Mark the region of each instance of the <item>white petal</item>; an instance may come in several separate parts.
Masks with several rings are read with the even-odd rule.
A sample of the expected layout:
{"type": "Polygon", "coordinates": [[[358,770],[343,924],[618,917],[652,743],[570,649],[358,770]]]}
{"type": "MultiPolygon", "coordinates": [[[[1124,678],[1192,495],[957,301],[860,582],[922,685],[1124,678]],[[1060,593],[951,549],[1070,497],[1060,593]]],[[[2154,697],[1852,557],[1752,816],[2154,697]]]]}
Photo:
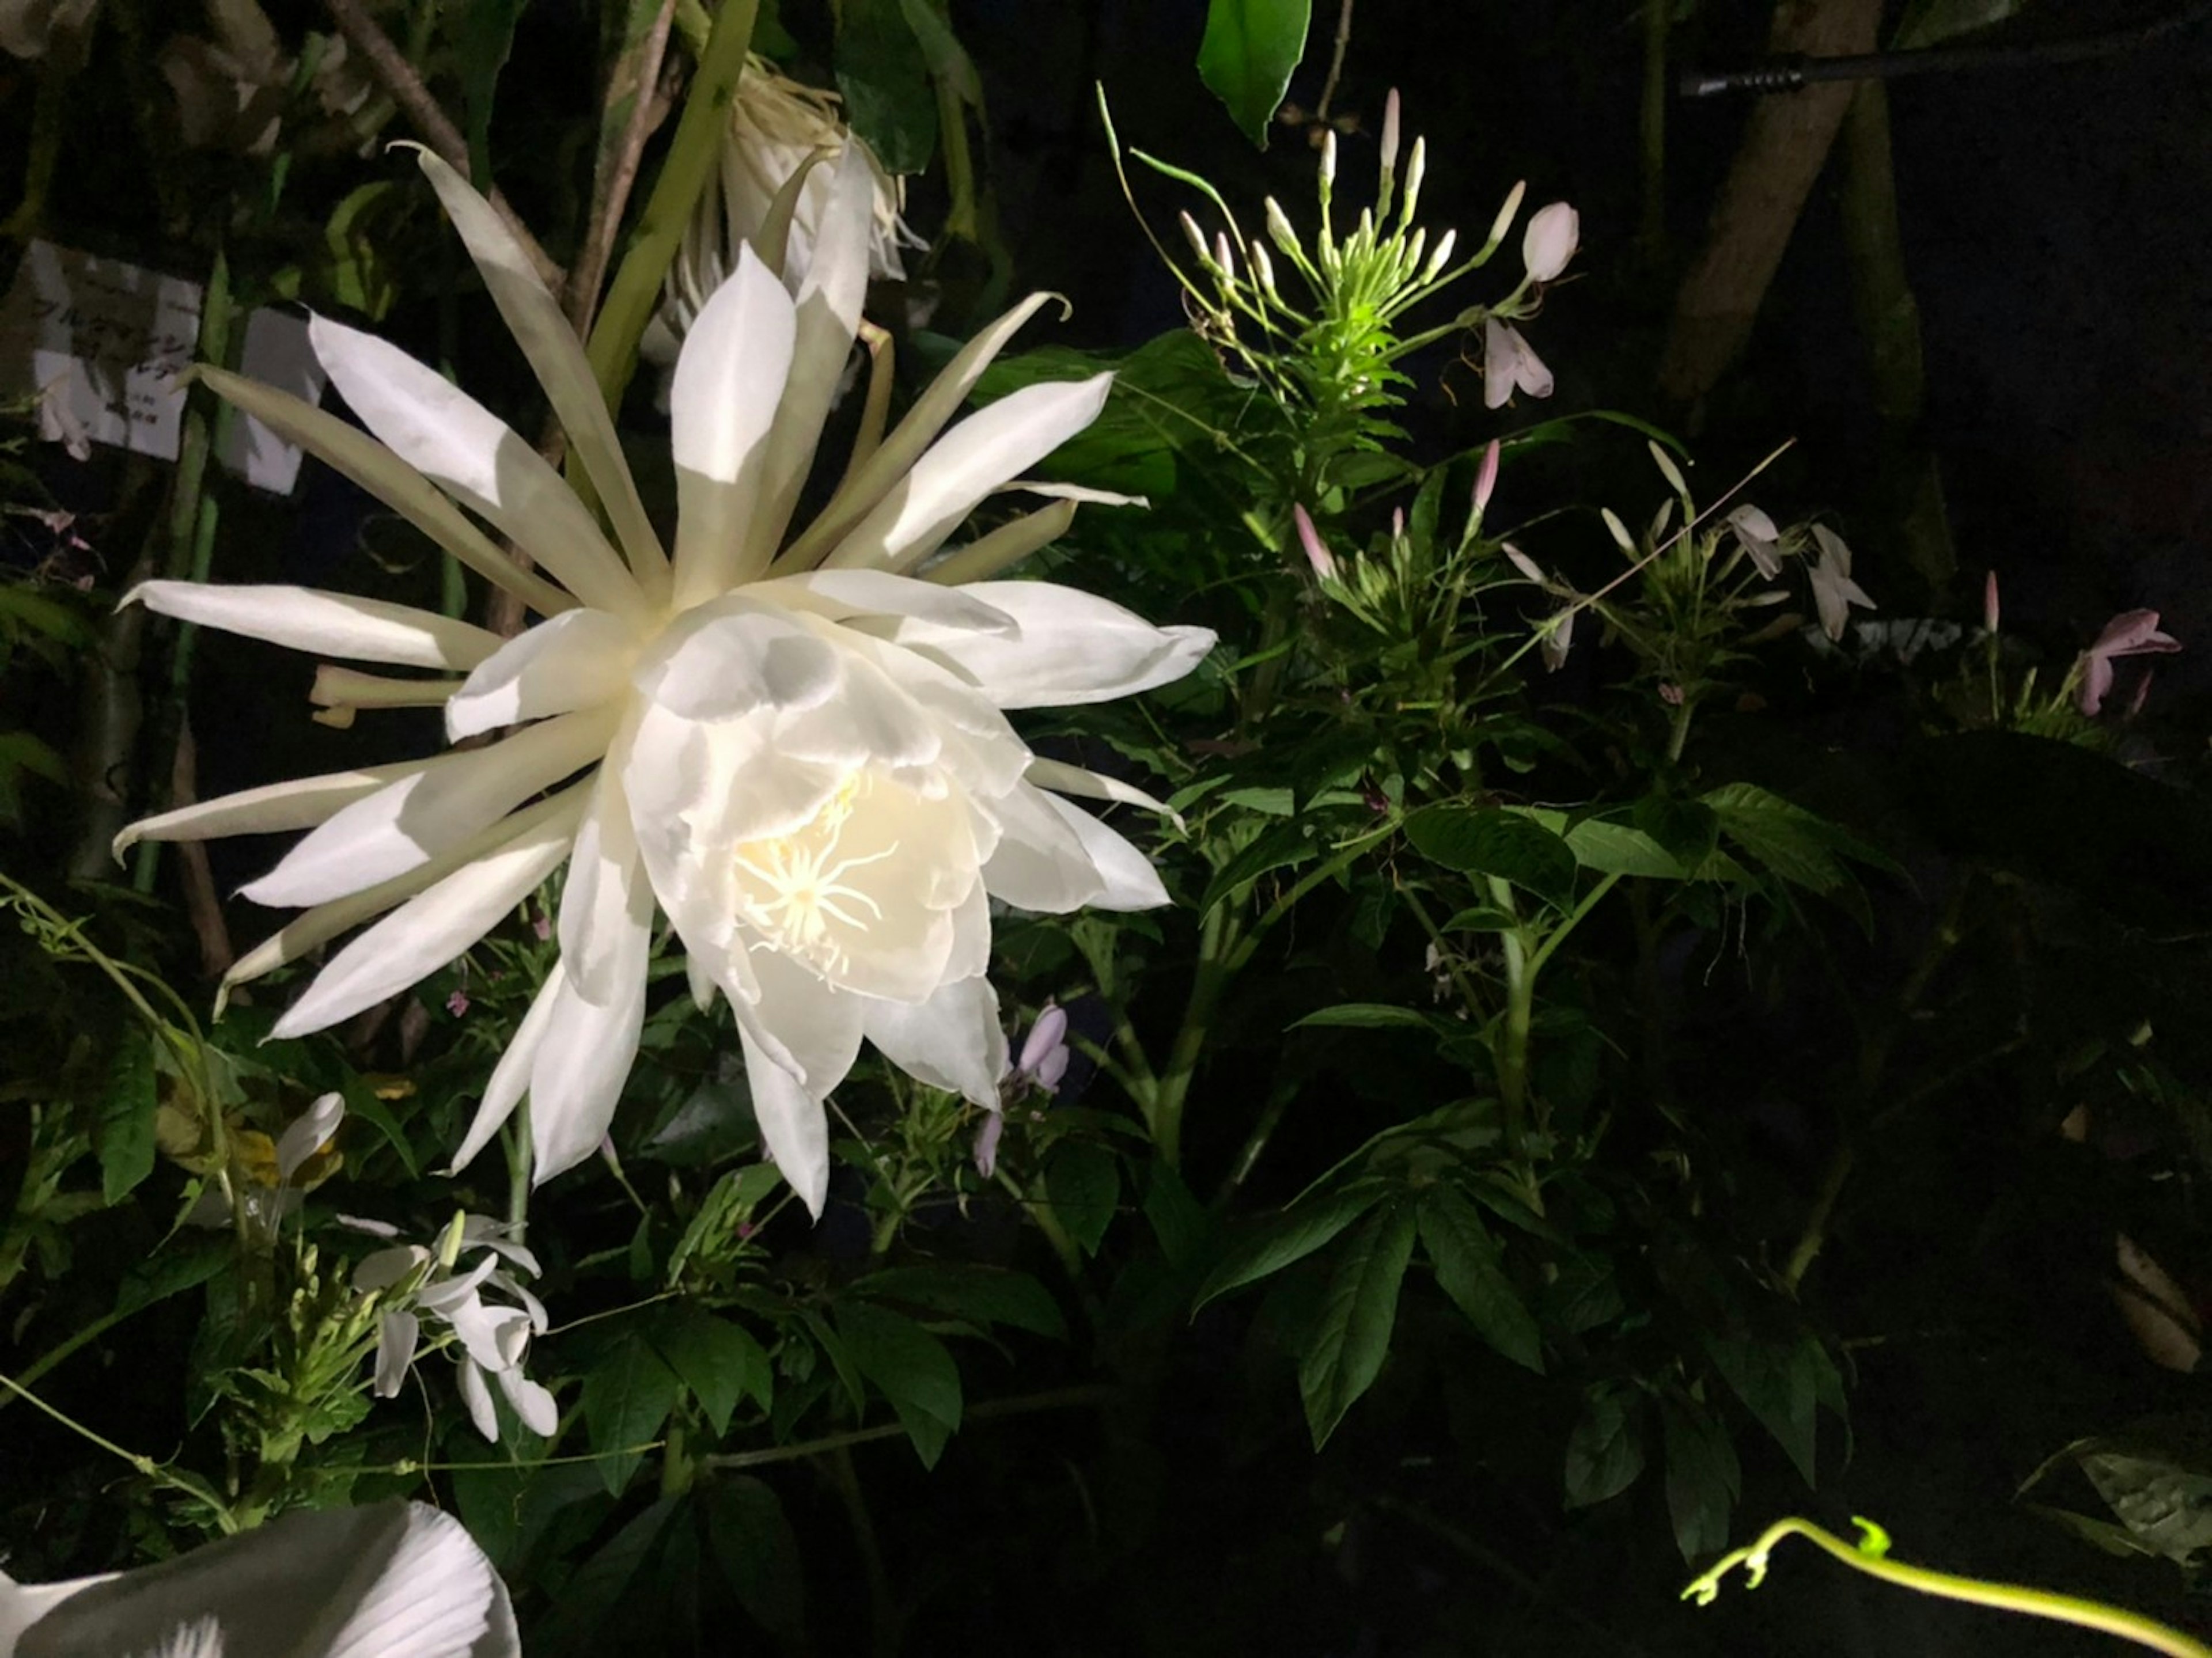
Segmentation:
{"type": "Polygon", "coordinates": [[[631,995],[630,980],[643,978],[654,900],[633,829],[629,800],[621,785],[619,757],[595,779],[593,800],[579,829],[557,920],[561,952],[578,994],[586,1000],[604,1004],[631,995]]]}
{"type": "Polygon", "coordinates": [[[391,782],[415,774],[439,760],[405,762],[292,780],[236,793],[142,819],[126,827],[117,837],[112,849],[117,859],[139,841],[190,841],[242,834],[274,833],[312,827],[326,821],[341,809],[374,794],[391,782]]]}
{"type": "MultiPolygon", "coordinates": [[[[1020,628],[1014,618],[969,592],[951,591],[944,586],[872,568],[828,568],[755,584],[747,596],[800,609],[836,623],[911,617],[954,630],[1018,635],[1020,628]]],[[[865,629],[882,637],[895,637],[895,628],[865,629]]]]}
{"type": "Polygon", "coordinates": [[[630,616],[642,615],[647,601],[637,583],[576,495],[536,451],[481,405],[429,368],[382,341],[317,316],[308,325],[315,354],[354,412],[376,437],[425,477],[485,517],[585,604],[630,616]]]}
{"type": "Polygon", "coordinates": [[[792,363],[796,319],[791,299],[748,245],[740,248],[737,270],[709,299],[685,339],[671,390],[672,437],[678,491],[676,592],[679,609],[698,604],[757,575],[767,560],[748,561],[747,546],[752,520],[758,513],[772,435],[792,363]]]}
{"type": "Polygon", "coordinates": [[[321,459],[393,509],[466,567],[523,599],[529,607],[548,616],[565,610],[576,601],[536,574],[526,573],[451,501],[410,466],[375,439],[324,410],[274,387],[202,364],[197,376],[225,399],[321,459]]]}
{"type": "Polygon", "coordinates": [[[494,1070],[470,1127],[446,1172],[454,1175],[472,1161],[507,1120],[520,1102],[529,1084],[537,1056],[552,1022],[565,981],[565,963],[556,960],[494,1070]]]}
{"type": "Polygon", "coordinates": [[[326,902],[408,873],[479,833],[523,801],[602,756],[617,723],[618,711],[609,708],[568,714],[527,727],[493,746],[451,757],[462,762],[427,768],[343,810],[301,841],[269,873],[242,890],[242,896],[265,907],[305,907],[326,902]]]}
{"type": "Polygon", "coordinates": [[[370,928],[336,956],[275,1025],[272,1037],[298,1036],[326,1028],[395,994],[453,960],[483,937],[556,867],[568,854],[585,795],[572,790],[573,806],[522,829],[500,847],[440,880],[370,928]]]}
{"type": "Polygon", "coordinates": [[[1097,419],[1112,385],[1110,374],[1084,380],[1030,385],[993,403],[947,431],[875,507],[830,550],[822,562],[833,567],[867,566],[903,572],[933,553],[985,495],[1033,465],[1097,419]]]}
{"type": "Polygon", "coordinates": [[[502,642],[496,635],[459,620],[398,604],[289,586],[217,585],[158,580],[141,584],[125,595],[122,604],[142,603],[161,615],[324,657],[465,671],[489,658],[502,642]]]}
{"type": "Polygon", "coordinates": [[[533,1184],[539,1184],[592,1157],[605,1139],[639,1046],[643,1021],[647,935],[640,928],[635,949],[607,963],[605,971],[623,976],[616,995],[605,1004],[587,1001],[577,994],[573,976],[564,987],[532,1070],[530,1123],[534,1145],[533,1184]]]}
{"type": "Polygon", "coordinates": [[[798,537],[779,563],[798,570],[811,568],[907,473],[966,400],[977,380],[1021,326],[1054,295],[1034,294],[975,336],[955,356],[871,456],[838,489],[819,519],[798,537]]]}
{"type": "Polygon", "coordinates": [[[496,1414],[482,1370],[474,1358],[464,1355],[459,1364],[460,1391],[472,1422],[485,1441],[496,1444],[499,1441],[496,1414]]]}
{"type": "Polygon", "coordinates": [[[1090,907],[1118,911],[1133,911],[1162,906],[1170,902],[1151,861],[1132,843],[1086,811],[1054,795],[1045,796],[1051,807],[1075,830],[1106,886],[1102,893],[1088,901],[1090,907]]]}
{"type": "Polygon", "coordinates": [[[857,1056],[862,1035],[866,998],[835,989],[803,967],[771,950],[761,950],[752,959],[758,992],[749,1005],[738,1005],[738,1017],[780,1068],[788,1071],[814,1099],[823,1100],[844,1080],[857,1056]]]}
{"type": "Polygon", "coordinates": [[[480,665],[446,705],[447,735],[452,742],[508,725],[577,709],[622,695],[638,644],[635,630],[623,620],[602,611],[578,608],[529,629],[480,665]]]}
{"type": "Polygon", "coordinates": [[[1216,635],[1203,628],[1155,626],[1118,604],[1076,590],[1042,582],[989,582],[957,590],[1013,617],[1020,630],[1014,635],[948,629],[920,619],[901,623],[895,641],[939,662],[974,683],[1001,708],[1069,706],[1110,700],[1173,682],[1192,671],[1212,649],[1216,635]]]}
{"type": "Polygon", "coordinates": [[[689,721],[729,720],[763,708],[801,709],[828,703],[843,688],[846,659],[835,643],[789,612],[733,595],[691,610],[667,629],[635,670],[633,683],[638,694],[689,721]]]}
{"type": "Polygon", "coordinates": [[[1533,215],[1524,232],[1522,256],[1528,279],[1538,283],[1553,281],[1571,260],[1578,245],[1579,221],[1576,210],[1565,202],[1553,202],[1533,215]]]}
{"type": "Polygon", "coordinates": [[[332,1092],[319,1096],[282,1132],[275,1148],[280,1184],[289,1183],[293,1175],[335,1135],[346,1114],[343,1094],[332,1092]]]}
{"type": "Polygon", "coordinates": [[[1026,773],[1027,780],[1039,786],[1060,793],[1137,805],[1181,822],[1180,817],[1164,804],[1140,789],[1111,776],[1041,757],[1031,760],[1026,773]]]}
{"type": "Polygon", "coordinates": [[[544,1438],[551,1438],[558,1430],[559,1418],[557,1405],[550,1391],[525,1376],[518,1368],[497,1372],[497,1381],[519,1418],[533,1432],[544,1438]]]}
{"type": "Polygon", "coordinates": [[[526,356],[597,495],[606,508],[632,567],[650,596],[667,592],[667,562],[645,513],[623,454],[606,402],[587,361],[584,348],[555,297],[546,289],[516,239],[490,206],[446,162],[425,148],[416,156],[467,247],[495,302],[526,356]]]}
{"type": "Polygon", "coordinates": [[[322,1658],[521,1658],[508,1594],[490,1562],[458,1520],[422,1503],[410,1503],[405,1509],[405,1531],[397,1545],[362,1549],[355,1558],[362,1565],[376,1563],[378,1575],[322,1649],[322,1658]]]}
{"type": "Polygon", "coordinates": [[[1007,1041],[1000,1023],[998,998],[986,977],[977,976],[943,987],[926,1002],[910,1005],[877,1000],[869,1003],[865,1025],[867,1039],[903,1072],[930,1086],[959,1093],[976,1105],[994,1108],[999,1102],[998,1080],[1007,1067],[1007,1041]]]}
{"type": "Polygon", "coordinates": [[[381,1315],[374,1388],[379,1397],[395,1397],[400,1392],[418,1347],[420,1324],[416,1314],[402,1310],[387,1310],[381,1315]]]}
{"type": "Polygon", "coordinates": [[[764,1151],[813,1217],[818,1219],[825,1199],[829,1173],[829,1149],[826,1112],[790,1072],[773,1061],[740,1022],[739,1031],[749,1087],[764,1151]]]}
{"type": "Polygon", "coordinates": [[[696,1008],[702,1013],[711,1011],[718,987],[709,966],[702,958],[687,953],[685,958],[687,987],[696,1008]]]}
{"type": "Polygon", "coordinates": [[[1024,909],[1047,914],[1066,914],[1096,901],[1106,886],[1079,831],[1054,809],[1056,799],[1031,786],[1022,784],[987,807],[998,823],[1001,836],[981,871],[990,896],[1024,909]]]}

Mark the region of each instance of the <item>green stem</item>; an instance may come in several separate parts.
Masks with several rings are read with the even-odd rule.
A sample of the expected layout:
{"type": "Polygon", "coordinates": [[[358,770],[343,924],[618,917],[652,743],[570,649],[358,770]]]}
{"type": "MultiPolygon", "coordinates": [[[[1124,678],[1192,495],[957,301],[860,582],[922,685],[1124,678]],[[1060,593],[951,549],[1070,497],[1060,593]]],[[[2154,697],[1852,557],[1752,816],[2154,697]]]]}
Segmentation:
{"type": "Polygon", "coordinates": [[[823,1466],[845,1509],[862,1565],[871,1610],[872,1653],[878,1658],[893,1658],[900,1646],[900,1617],[891,1594],[890,1582],[875,1527],[847,1446],[842,1444],[823,1454],[823,1466]]]}
{"type": "MultiPolygon", "coordinates": [[[[699,1459],[700,1466],[717,1471],[734,1471],[802,1460],[870,1442],[905,1436],[907,1430],[896,1423],[848,1430],[811,1440],[751,1451],[713,1455],[699,1459]]],[[[973,1405],[963,1412],[963,1420],[970,1422],[1057,1409],[1108,1404],[1118,1397],[1119,1390],[1109,1384],[1086,1384],[973,1405]]],[[[440,1466],[508,1466],[503,1464],[440,1466]]],[[[569,1460],[591,1461],[592,1456],[569,1460]]]]}
{"type": "MultiPolygon", "coordinates": [[[[1843,1564],[1876,1579],[1932,1596],[2009,1611],[2111,1634],[2177,1658],[2212,1658],[2212,1647],[2157,1621],[2104,1603],[2031,1587],[2008,1584],[1904,1564],[1868,1547],[1856,1547],[1813,1523],[1790,1515],[1770,1527],[1750,1547],[1731,1552],[1685,1589],[1682,1596],[1708,1606],[1717,1597],[1723,1577],[1739,1564],[1745,1566],[1748,1586],[1756,1587],[1764,1577],[1772,1548],[1787,1535],[1801,1535],[1843,1564]]],[[[1862,1520],[1873,1539],[1887,1546],[1878,1529],[1862,1520]]]]}
{"type": "Polygon", "coordinates": [[[618,409],[636,366],[638,344],[659,301],[666,273],[680,248],[684,232],[718,164],[724,127],[746,61],[758,0],[723,0],[684,102],[672,145],[605,301],[587,345],[587,357],[610,408],[618,409]]]}
{"type": "Polygon", "coordinates": [[[1195,975],[1184,1014],[1146,1110],[1147,1126],[1160,1157],[1170,1168],[1179,1168],[1182,1117],[1190,1084],[1209,1035],[1214,1014],[1237,968],[1229,958],[1237,942],[1237,929],[1226,904],[1218,906],[1202,921],[1195,975]]]}
{"type": "Polygon", "coordinates": [[[1694,699],[1686,693],[1681,701],[1674,707],[1671,718],[1666,754],[1669,762],[1679,763],[1684,751],[1695,711],[1694,699]]]}
{"type": "MultiPolygon", "coordinates": [[[[1535,975],[1530,969],[1528,932],[1518,925],[1501,934],[1507,997],[1495,1060],[1508,1155],[1518,1161],[1523,1154],[1527,1112],[1527,1071],[1535,975]]],[[[1517,914],[1510,887],[1502,878],[1486,877],[1486,886],[1493,902],[1509,915],[1517,914]]]]}

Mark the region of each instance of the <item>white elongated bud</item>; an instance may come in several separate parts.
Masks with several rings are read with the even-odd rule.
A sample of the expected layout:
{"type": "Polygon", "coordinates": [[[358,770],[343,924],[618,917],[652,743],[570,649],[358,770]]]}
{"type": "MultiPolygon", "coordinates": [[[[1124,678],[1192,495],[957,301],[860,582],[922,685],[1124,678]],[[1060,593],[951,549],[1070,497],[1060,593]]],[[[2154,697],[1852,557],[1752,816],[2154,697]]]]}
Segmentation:
{"type": "Polygon", "coordinates": [[[1676,504],[1674,500],[1669,499],[1662,502],[1653,518],[1648,534],[1649,539],[1656,544],[1664,535],[1672,518],[1676,504]]]}
{"type": "Polygon", "coordinates": [[[1179,214],[1179,223],[1202,266],[1212,263],[1212,256],[1202,231],[1192,216],[1187,210],[1179,214]]]}
{"type": "Polygon", "coordinates": [[[1624,552],[1633,557],[1636,550],[1633,538],[1623,522],[1610,508],[1601,508],[1601,517],[1609,532],[1624,552]]]}
{"type": "Polygon", "coordinates": [[[1337,136],[1332,127],[1324,131],[1320,155],[1320,182],[1324,190],[1333,187],[1337,168],[1337,136]]]}
{"type": "Polygon", "coordinates": [[[1671,456],[1656,441],[1648,441],[1648,447],[1656,465],[1668,484],[1678,495],[1686,496],[1688,493],[1683,476],[1671,456]]]}
{"type": "Polygon", "coordinates": [[[1269,297],[1278,297],[1276,283],[1271,259],[1263,244],[1255,240],[1247,245],[1247,257],[1258,285],[1269,297]]]}
{"type": "Polygon", "coordinates": [[[1519,210],[1526,191],[1526,180],[1516,182],[1495,217],[1486,244],[1486,248],[1494,248],[1502,242],[1519,210]]]}
{"type": "Polygon", "coordinates": [[[1214,257],[1224,277],[1232,282],[1235,280],[1237,269],[1231,245],[1225,232],[1217,232],[1214,247],[1214,257]]]}
{"type": "Polygon", "coordinates": [[[1533,216],[1523,234],[1522,256],[1528,279],[1538,283],[1547,282],[1558,276],[1571,259],[1578,246],[1579,222],[1577,211],[1565,202],[1555,202],[1544,207],[1533,216]]]}
{"type": "Polygon", "coordinates": [[[1411,152],[1404,186],[1404,193],[1400,210],[1401,227],[1410,224],[1414,214],[1425,170],[1425,137],[1416,137],[1411,152]]]}
{"type": "Polygon", "coordinates": [[[1547,585],[1547,579],[1539,566],[1515,544],[1506,542],[1501,548],[1508,560],[1522,576],[1531,582],[1540,586],[1547,585]]]}
{"type": "Polygon", "coordinates": [[[1387,95],[1380,147],[1380,173],[1382,196],[1386,201],[1394,174],[1400,143],[1401,106],[1399,92],[1393,88],[1387,95]]]}
{"type": "Polygon", "coordinates": [[[1419,267],[1422,252],[1426,244],[1426,233],[1425,228],[1418,228],[1403,242],[1397,269],[1405,271],[1410,271],[1419,267]]]}
{"type": "Polygon", "coordinates": [[[1427,264],[1422,272],[1420,280],[1424,282],[1433,281],[1448,266],[1455,240],[1455,230],[1447,229],[1431,255],[1427,264]]]}
{"type": "Polygon", "coordinates": [[[1297,233],[1277,200],[1271,196],[1264,201],[1264,214],[1269,237],[1285,252],[1297,256],[1302,252],[1297,233]]]}
{"type": "Polygon", "coordinates": [[[1485,513],[1494,492],[1498,475],[1501,451],[1500,440],[1493,439],[1486,448],[1479,470],[1473,493],[1473,510],[1478,519],[1485,513]]]}

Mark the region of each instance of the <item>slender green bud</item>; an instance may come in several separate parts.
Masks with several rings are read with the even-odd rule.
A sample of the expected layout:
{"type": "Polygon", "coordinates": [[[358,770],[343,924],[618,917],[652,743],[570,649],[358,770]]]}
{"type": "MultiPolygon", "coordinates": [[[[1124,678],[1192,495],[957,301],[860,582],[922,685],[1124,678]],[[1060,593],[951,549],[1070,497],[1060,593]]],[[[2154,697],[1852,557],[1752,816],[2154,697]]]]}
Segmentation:
{"type": "Polygon", "coordinates": [[[1609,508],[1601,508],[1601,516],[1609,532],[1623,551],[1632,558],[1636,551],[1635,541],[1621,519],[1609,508]]]}
{"type": "Polygon", "coordinates": [[[1448,229],[1440,240],[1421,276],[1422,282],[1432,282],[1448,264],[1455,240],[1455,231],[1448,229]]]}
{"type": "Polygon", "coordinates": [[[1425,170],[1425,137],[1416,137],[1411,152],[1404,186],[1404,194],[1400,210],[1400,222],[1401,228],[1413,222],[1425,170]]]}
{"type": "Polygon", "coordinates": [[[1270,238],[1284,251],[1295,256],[1303,253],[1297,233],[1276,199],[1270,197],[1265,199],[1264,209],[1267,227],[1270,238]]]}
{"type": "Polygon", "coordinates": [[[1493,250],[1503,241],[1522,203],[1527,188],[1525,180],[1516,182],[1493,222],[1484,250],[1486,254],[1493,250]]]}
{"type": "Polygon", "coordinates": [[[1194,218],[1187,210],[1179,214],[1179,222],[1196,256],[1202,266],[1210,266],[1212,263],[1211,254],[1202,232],[1194,218]]]}

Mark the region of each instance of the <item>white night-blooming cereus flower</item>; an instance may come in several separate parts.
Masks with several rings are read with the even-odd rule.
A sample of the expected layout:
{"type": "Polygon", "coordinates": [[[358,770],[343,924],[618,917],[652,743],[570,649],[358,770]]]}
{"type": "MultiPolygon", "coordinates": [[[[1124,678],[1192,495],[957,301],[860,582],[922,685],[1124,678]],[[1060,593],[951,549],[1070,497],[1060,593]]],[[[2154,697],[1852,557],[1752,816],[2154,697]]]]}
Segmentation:
{"type": "MultiPolygon", "coordinates": [[[[380,1313],[374,1389],[380,1397],[397,1396],[418,1351],[424,1319],[447,1327],[460,1344],[459,1386],[474,1424],[488,1442],[499,1440],[496,1415],[485,1377],[492,1376],[523,1424],[544,1438],[557,1429],[558,1412],[550,1391],[523,1375],[530,1339],[549,1327],[544,1305],[514,1276],[517,1271],[537,1276],[541,1270],[532,1253],[507,1238],[505,1225],[483,1218],[463,1215],[441,1236],[436,1250],[419,1245],[395,1245],[367,1256],[355,1270],[354,1288],[366,1295],[390,1294],[380,1313]],[[465,1268],[460,1258],[472,1251],[483,1252],[465,1268]],[[487,1292],[507,1298],[487,1303],[487,1292]]],[[[383,1236],[394,1236],[397,1230],[376,1222],[349,1218],[345,1224],[383,1236]]]]}
{"type": "Polygon", "coordinates": [[[817,1213],[829,1176],[824,1102],[866,1040],[916,1079],[989,1103],[1006,1056],[988,969],[990,901],[1040,912],[1158,906],[1166,896],[1145,856],[1063,793],[1158,806],[1128,785],[1031,755],[1004,711],[1105,701],[1179,679],[1212,648],[1206,629],[1156,627],[1109,601],[1044,582],[987,580],[1062,532],[1075,507],[1060,500],[945,553],[969,512],[1096,418],[1111,377],[1031,385],[946,428],[986,365],[1048,296],[1033,295],[959,352],[905,417],[855,461],[811,525],[786,533],[859,323],[873,228],[873,175],[855,149],[843,156],[810,264],[771,273],[749,247],[696,320],[672,380],[672,440],[679,513],[672,560],[647,518],[575,334],[489,207],[434,156],[421,158],[542,385],[613,528],[613,540],[531,446],[432,370],[376,339],[318,318],[310,336],[330,379],[378,440],[264,386],[210,373],[221,393],[351,477],[544,618],[514,640],[400,604],[291,587],[149,582],[131,597],[170,616],[319,653],[444,675],[399,680],[348,671],[351,702],[443,706],[450,739],[512,731],[489,747],[268,786],[144,820],[118,842],[313,828],[246,897],[305,911],[226,975],[226,987],[263,975],[368,920],[276,1023],[280,1038],[323,1029],[400,992],[466,950],[565,863],[558,961],[494,1073],[455,1163],[465,1163],[527,1095],[539,1181],[588,1157],[603,1139],[639,1042],[656,903],[681,938],[696,998],[731,1001],[765,1149],[817,1213]],[[478,513],[532,557],[540,573],[520,573],[459,507],[478,513]]]}
{"type": "Polygon", "coordinates": [[[900,218],[904,199],[903,181],[886,172],[843,123],[838,94],[790,80],[768,61],[754,54],[740,76],[722,141],[718,182],[702,195],[665,282],[664,303],[647,335],[642,352],[651,361],[672,362],[679,343],[706,302],[736,267],[739,246],[758,243],[780,191],[799,169],[819,158],[798,192],[787,231],[790,261],[803,270],[809,264],[831,203],[836,160],[851,149],[866,161],[872,185],[872,228],[868,249],[869,275],[876,280],[903,280],[902,249],[927,246],[900,218]]]}
{"type": "Polygon", "coordinates": [[[457,1520],[426,1504],[393,1500],[365,1507],[289,1513],[258,1528],[137,1570],[49,1585],[21,1586],[0,1574],[0,1658],[520,1658],[520,1649],[508,1594],[489,1561],[457,1520]]]}

